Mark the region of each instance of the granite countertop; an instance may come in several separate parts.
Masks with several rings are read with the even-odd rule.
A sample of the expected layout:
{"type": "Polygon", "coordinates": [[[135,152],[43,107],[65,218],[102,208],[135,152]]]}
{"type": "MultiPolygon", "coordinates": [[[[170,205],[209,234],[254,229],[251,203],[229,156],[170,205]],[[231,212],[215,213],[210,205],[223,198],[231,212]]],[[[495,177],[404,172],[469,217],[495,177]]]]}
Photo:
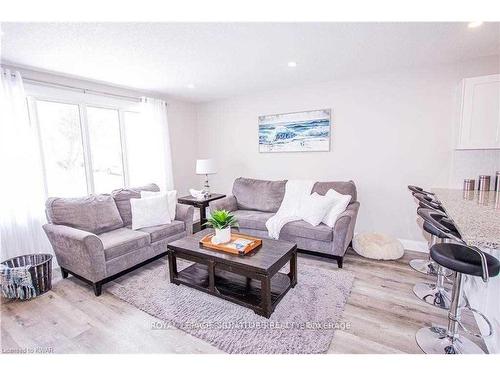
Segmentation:
{"type": "Polygon", "coordinates": [[[477,246],[481,248],[494,249],[500,250],[500,194],[493,191],[470,191],[466,192],[458,189],[447,189],[437,188],[432,190],[444,208],[449,217],[454,221],[463,239],[470,245],[477,246]]]}

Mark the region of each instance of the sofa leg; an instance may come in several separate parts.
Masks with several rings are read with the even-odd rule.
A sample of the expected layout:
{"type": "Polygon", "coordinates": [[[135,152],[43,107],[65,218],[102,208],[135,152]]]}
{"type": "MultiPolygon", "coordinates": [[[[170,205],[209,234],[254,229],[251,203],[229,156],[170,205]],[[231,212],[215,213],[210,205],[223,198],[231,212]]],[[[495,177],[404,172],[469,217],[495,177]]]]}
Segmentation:
{"type": "Polygon", "coordinates": [[[102,292],[102,283],[100,282],[95,282],[97,283],[93,283],[93,287],[95,296],[100,296],[102,292]]]}
{"type": "Polygon", "coordinates": [[[66,279],[69,275],[68,271],[61,267],[61,272],[63,280],[64,279],[66,279]]]}
{"type": "Polygon", "coordinates": [[[343,268],[343,257],[340,257],[338,258],[337,259],[338,268],[343,268]]]}

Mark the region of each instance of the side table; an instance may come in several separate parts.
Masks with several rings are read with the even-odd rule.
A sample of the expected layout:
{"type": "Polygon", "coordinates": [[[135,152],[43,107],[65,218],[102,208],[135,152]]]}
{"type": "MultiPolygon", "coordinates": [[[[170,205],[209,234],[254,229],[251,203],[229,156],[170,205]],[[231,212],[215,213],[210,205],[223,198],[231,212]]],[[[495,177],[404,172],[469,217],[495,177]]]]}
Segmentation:
{"type": "Polygon", "coordinates": [[[226,195],[213,193],[209,197],[200,200],[190,195],[178,198],[178,202],[182,204],[192,205],[200,210],[200,227],[199,231],[203,229],[203,225],[206,221],[206,209],[211,201],[224,198],[226,197],[226,195]]]}

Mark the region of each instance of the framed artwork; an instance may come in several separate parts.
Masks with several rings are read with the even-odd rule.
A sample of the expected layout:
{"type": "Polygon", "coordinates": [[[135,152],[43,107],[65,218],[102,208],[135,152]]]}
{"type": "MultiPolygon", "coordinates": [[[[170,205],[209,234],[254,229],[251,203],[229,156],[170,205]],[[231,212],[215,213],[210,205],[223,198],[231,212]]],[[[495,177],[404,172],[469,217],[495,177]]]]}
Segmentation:
{"type": "Polygon", "coordinates": [[[259,116],[258,120],[259,128],[259,152],[307,152],[330,151],[331,109],[322,109],[290,113],[259,116]]]}

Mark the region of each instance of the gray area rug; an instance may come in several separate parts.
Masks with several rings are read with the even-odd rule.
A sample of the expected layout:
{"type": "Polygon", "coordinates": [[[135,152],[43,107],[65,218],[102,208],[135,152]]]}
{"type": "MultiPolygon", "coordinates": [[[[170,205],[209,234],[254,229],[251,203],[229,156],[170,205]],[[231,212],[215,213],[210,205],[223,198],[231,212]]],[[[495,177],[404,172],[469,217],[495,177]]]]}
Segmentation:
{"type": "MultiPolygon", "coordinates": [[[[336,329],[342,329],[346,323],[341,321],[342,312],[352,287],[354,276],[351,272],[339,269],[324,269],[303,264],[299,256],[298,269],[298,284],[286,294],[277,307],[270,319],[259,316],[249,309],[182,285],[177,286],[169,282],[167,262],[162,259],[121,278],[105,289],[125,301],[159,319],[152,329],[168,329],[177,328],[203,340],[228,353],[276,354],[281,353],[323,353],[328,350],[336,329]]],[[[190,264],[178,261],[179,271],[190,264]]],[[[286,266],[281,272],[287,272],[286,266]]]]}

